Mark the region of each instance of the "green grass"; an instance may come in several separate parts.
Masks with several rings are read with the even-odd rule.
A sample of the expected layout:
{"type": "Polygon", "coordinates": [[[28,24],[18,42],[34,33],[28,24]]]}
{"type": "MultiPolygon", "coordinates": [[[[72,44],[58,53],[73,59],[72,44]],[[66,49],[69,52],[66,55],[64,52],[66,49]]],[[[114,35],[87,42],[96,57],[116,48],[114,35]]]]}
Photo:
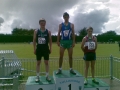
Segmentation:
{"type": "MultiPolygon", "coordinates": [[[[22,43],[9,43],[7,44],[0,44],[0,50],[14,50],[15,54],[19,57],[17,58],[36,58],[34,54],[33,53],[33,46],[32,44],[22,43]]],[[[108,56],[113,55],[115,57],[120,57],[120,52],[118,46],[118,44],[98,44],[98,48],[96,52],[98,57],[110,57],[108,56]]],[[[97,60],[96,65],[96,75],[98,76],[102,76],[109,75],[110,71],[109,68],[110,70],[109,63],[110,65],[109,59],[103,58],[101,60],[97,60]]],[[[74,66],[73,64],[74,69],[78,70],[82,75],[84,72],[84,64],[83,60],[77,60],[79,61],[74,61],[74,66]]],[[[32,62],[28,61],[30,62],[22,62],[22,67],[28,70],[32,70],[35,71],[36,62],[30,61],[32,62]]],[[[79,42],[78,44],[76,44],[74,48],[73,57],[83,57],[83,53],[80,47],[81,46],[79,42]]],[[[59,57],[59,46],[58,48],[57,44],[53,43],[52,49],[52,53],[51,53],[50,57],[59,57]]],[[[52,71],[56,70],[58,67],[58,58],[56,58],[54,62],[52,60],[50,63],[50,73],[52,76],[52,71]]],[[[35,75],[37,73],[33,72],[27,72],[25,71],[23,72],[27,80],[27,77],[31,75],[35,75]]],[[[69,69],[69,65],[67,60],[66,62],[64,59],[63,68],[64,69],[69,69]]],[[[42,64],[42,66],[41,71],[45,71],[44,64],[42,64]]],[[[66,57],[68,56],[67,51],[67,49],[64,54],[65,58],[66,57]]],[[[114,73],[117,73],[118,71],[118,69],[114,70],[114,73]]],[[[115,74],[117,78],[120,75],[116,74],[115,74]]],[[[90,72],[89,75],[91,75],[90,72]]]]}
{"type": "MultiPolygon", "coordinates": [[[[32,44],[22,43],[12,44],[14,43],[9,43],[7,44],[0,44],[0,50],[14,50],[14,51],[18,57],[19,58],[35,58],[35,55],[33,53],[33,46],[32,44]]],[[[110,57],[108,56],[113,55],[115,57],[120,57],[120,53],[119,51],[118,44],[98,44],[98,47],[96,52],[97,54],[97,56],[102,56],[102,57],[104,56],[107,57],[105,56],[110,57]]],[[[79,42],[78,44],[75,45],[73,53],[73,57],[82,57],[83,55],[83,53],[80,47],[81,46],[79,42]]],[[[50,56],[51,57],[59,57],[59,46],[58,48],[57,44],[54,43],[52,46],[52,52],[50,56]]],[[[68,56],[67,51],[67,49],[64,54],[65,58],[66,57],[68,56]]]]}

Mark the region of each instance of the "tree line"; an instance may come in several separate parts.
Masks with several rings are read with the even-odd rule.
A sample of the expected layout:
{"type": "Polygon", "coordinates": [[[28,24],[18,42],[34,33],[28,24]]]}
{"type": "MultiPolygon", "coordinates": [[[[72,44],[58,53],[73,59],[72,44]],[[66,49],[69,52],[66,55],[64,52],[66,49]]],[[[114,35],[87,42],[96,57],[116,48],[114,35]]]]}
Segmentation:
{"type": "MultiPolygon", "coordinates": [[[[4,35],[5,34],[0,34],[0,42],[2,43],[6,43],[10,42],[14,43],[18,42],[16,43],[23,42],[32,42],[33,38],[34,29],[29,29],[31,30],[19,28],[14,28],[12,32],[12,34],[8,34],[4,35]]],[[[110,44],[111,42],[114,43],[116,41],[120,41],[120,35],[117,35],[116,32],[111,30],[112,31],[107,31],[107,32],[96,35],[98,42],[105,43],[109,42],[110,44]]],[[[81,42],[83,37],[87,34],[87,30],[86,29],[88,28],[84,27],[83,29],[79,30],[78,35],[76,35],[76,42],[81,42]]],[[[55,42],[57,41],[57,36],[53,36],[52,34],[52,41],[55,42]]]]}

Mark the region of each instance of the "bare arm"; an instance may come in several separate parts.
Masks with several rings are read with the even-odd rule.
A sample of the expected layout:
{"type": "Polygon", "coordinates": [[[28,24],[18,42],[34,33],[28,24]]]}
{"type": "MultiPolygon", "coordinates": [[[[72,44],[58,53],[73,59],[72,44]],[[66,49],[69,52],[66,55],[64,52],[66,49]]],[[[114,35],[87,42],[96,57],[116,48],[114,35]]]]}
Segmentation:
{"type": "Polygon", "coordinates": [[[60,41],[60,37],[61,27],[61,23],[59,26],[57,37],[57,42],[58,46],[60,46],[59,41],[60,41]]]}
{"type": "Polygon", "coordinates": [[[95,51],[97,48],[97,38],[95,36],[95,51]]]}
{"type": "Polygon", "coordinates": [[[74,24],[72,24],[72,34],[73,44],[73,48],[75,44],[75,33],[74,28],[74,24]]]}
{"type": "Polygon", "coordinates": [[[50,54],[52,50],[52,41],[51,32],[49,30],[49,42],[50,54]]]}
{"type": "Polygon", "coordinates": [[[85,40],[86,42],[85,38],[82,39],[81,48],[84,53],[85,47],[84,48],[85,42],[85,40]]]}
{"type": "Polygon", "coordinates": [[[36,30],[34,30],[33,38],[33,42],[34,54],[36,54],[36,30]]]}

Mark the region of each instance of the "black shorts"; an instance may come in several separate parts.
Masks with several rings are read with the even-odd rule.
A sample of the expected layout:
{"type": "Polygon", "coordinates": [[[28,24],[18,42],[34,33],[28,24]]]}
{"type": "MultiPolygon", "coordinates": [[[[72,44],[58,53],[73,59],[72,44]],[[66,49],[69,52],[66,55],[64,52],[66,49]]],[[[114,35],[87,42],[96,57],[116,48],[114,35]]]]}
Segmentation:
{"type": "Polygon", "coordinates": [[[83,58],[85,61],[89,61],[96,60],[96,53],[92,52],[87,52],[89,53],[85,53],[83,58]]]}
{"type": "Polygon", "coordinates": [[[45,50],[43,51],[36,49],[36,58],[37,60],[41,60],[43,56],[44,60],[49,60],[49,56],[50,52],[49,50],[45,50]]]}

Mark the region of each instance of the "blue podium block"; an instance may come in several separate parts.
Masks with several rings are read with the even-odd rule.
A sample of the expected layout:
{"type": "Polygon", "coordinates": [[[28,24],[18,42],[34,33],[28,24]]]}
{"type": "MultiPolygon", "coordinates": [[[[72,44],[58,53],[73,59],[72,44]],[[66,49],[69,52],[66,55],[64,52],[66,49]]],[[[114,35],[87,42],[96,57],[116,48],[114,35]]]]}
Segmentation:
{"type": "Polygon", "coordinates": [[[93,83],[91,78],[89,78],[88,81],[88,85],[84,85],[84,90],[110,90],[110,86],[104,82],[100,79],[97,78],[96,80],[100,83],[98,84],[93,83]]]}
{"type": "Polygon", "coordinates": [[[40,78],[40,82],[35,82],[36,76],[30,76],[27,81],[26,86],[26,90],[55,90],[55,83],[53,77],[49,77],[53,80],[50,82],[46,81],[46,77],[42,76],[40,78]]]}
{"type": "Polygon", "coordinates": [[[75,71],[77,74],[78,75],[74,75],[69,72],[69,70],[62,70],[62,74],[56,75],[56,71],[53,72],[53,77],[55,81],[56,86],[56,90],[83,90],[84,88],[84,83],[83,85],[84,79],[84,78],[79,72],[75,70],[75,71]]]}

